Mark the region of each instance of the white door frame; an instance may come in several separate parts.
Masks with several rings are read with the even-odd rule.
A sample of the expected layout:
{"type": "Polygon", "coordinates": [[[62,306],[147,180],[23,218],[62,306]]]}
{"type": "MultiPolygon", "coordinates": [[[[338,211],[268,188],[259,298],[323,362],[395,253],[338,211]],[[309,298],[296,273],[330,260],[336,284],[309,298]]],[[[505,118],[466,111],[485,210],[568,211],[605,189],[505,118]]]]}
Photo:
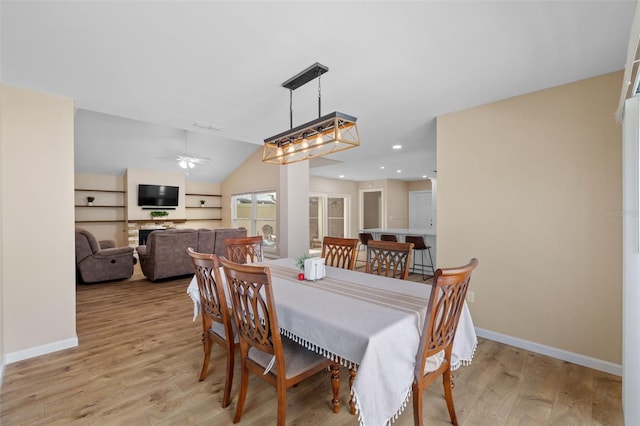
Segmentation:
{"type": "Polygon", "coordinates": [[[637,424],[640,420],[640,406],[637,402],[640,394],[640,335],[637,328],[640,323],[640,289],[638,285],[640,278],[640,224],[638,210],[640,206],[640,162],[639,158],[640,150],[640,103],[638,97],[626,99],[624,110],[623,129],[623,272],[623,341],[622,402],[625,420],[625,424],[637,424]]]}
{"type": "Polygon", "coordinates": [[[359,220],[358,225],[360,230],[364,229],[364,193],[369,192],[380,192],[381,196],[379,209],[379,213],[381,220],[381,228],[386,228],[387,223],[386,218],[386,209],[384,188],[370,188],[366,189],[359,189],[359,220]]]}

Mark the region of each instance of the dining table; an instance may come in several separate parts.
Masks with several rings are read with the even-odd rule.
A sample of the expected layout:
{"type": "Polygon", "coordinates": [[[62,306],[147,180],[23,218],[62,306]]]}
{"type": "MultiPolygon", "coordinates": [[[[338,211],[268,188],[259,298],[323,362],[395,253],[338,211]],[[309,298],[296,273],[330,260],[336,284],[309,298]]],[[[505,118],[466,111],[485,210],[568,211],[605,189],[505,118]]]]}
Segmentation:
{"type": "MultiPolygon", "coordinates": [[[[416,358],[431,289],[431,285],[327,266],[324,278],[312,281],[298,279],[299,270],[294,259],[284,258],[257,263],[270,267],[273,293],[281,333],[307,348],[356,371],[351,393],[360,426],[382,426],[390,423],[402,413],[411,394],[416,358]]],[[[458,325],[452,351],[452,370],[471,362],[477,343],[476,335],[470,312],[465,302],[458,325]]],[[[195,276],[186,290],[194,302],[194,321],[199,314],[200,298],[195,276]]],[[[334,387],[334,400],[338,395],[334,387]]],[[[228,293],[226,282],[223,286],[228,293]]]]}

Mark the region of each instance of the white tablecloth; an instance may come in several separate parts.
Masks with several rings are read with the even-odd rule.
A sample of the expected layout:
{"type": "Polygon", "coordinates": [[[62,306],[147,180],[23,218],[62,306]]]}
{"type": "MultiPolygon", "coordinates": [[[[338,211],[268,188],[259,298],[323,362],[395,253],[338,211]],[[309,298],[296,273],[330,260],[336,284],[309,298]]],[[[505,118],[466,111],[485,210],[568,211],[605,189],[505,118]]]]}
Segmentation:
{"type": "MultiPolygon", "coordinates": [[[[298,271],[292,258],[263,262],[270,267],[279,324],[283,333],[309,348],[334,360],[339,358],[344,364],[353,363],[358,364],[358,373],[352,386],[361,425],[384,425],[402,413],[410,394],[416,356],[431,286],[425,284],[376,276],[359,272],[327,267],[327,277],[315,282],[297,280],[298,271]]],[[[460,320],[453,349],[452,361],[454,369],[465,363],[470,363],[476,346],[476,335],[470,313],[465,303],[460,320]]],[[[194,315],[198,315],[199,297],[195,276],[187,290],[194,301],[194,315]]]]}

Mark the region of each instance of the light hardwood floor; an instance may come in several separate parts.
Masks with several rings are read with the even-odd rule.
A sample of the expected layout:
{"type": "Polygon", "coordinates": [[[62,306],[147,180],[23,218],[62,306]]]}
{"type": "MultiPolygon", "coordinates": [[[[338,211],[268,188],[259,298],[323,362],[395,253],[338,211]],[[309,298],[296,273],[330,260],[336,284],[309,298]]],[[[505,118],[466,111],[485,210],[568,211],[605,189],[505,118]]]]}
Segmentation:
{"type": "MultiPolygon", "coordinates": [[[[201,321],[192,322],[193,306],[186,292],[188,278],[157,283],[141,280],[104,284],[77,286],[77,323],[79,347],[7,365],[0,393],[0,425],[92,424],[96,425],[227,425],[232,423],[240,375],[236,367],[231,405],[226,409],[220,408],[224,376],[224,351],[214,344],[209,374],[205,381],[197,382],[202,362],[201,321]]],[[[473,364],[456,370],[454,396],[458,418],[462,425],[622,425],[621,382],[618,377],[480,338],[473,364]]],[[[357,425],[359,421],[344,408],[348,400],[347,371],[343,370],[341,392],[343,408],[338,415],[332,413],[329,402],[331,393],[329,373],[317,375],[290,390],[288,396],[287,421],[289,425],[357,425]]],[[[265,426],[275,424],[276,412],[275,388],[252,376],[241,424],[265,426]]],[[[425,395],[425,425],[450,425],[440,383],[433,384],[425,395]]],[[[413,425],[412,402],[393,425],[413,425]]],[[[421,278],[412,274],[412,279],[421,282],[421,278]]]]}

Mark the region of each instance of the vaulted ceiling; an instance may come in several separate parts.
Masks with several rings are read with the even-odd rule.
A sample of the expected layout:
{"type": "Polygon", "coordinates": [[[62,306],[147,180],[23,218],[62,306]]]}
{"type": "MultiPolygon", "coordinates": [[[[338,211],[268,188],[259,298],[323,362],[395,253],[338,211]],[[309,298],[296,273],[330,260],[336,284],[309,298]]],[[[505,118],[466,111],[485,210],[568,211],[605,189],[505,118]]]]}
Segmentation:
{"type": "MultiPolygon", "coordinates": [[[[103,113],[173,130],[159,139],[152,150],[118,146],[121,141],[76,137],[76,171],[106,173],[129,167],[176,170],[176,163],[159,157],[182,152],[186,129],[192,155],[216,159],[218,166],[197,166],[192,173],[196,179],[220,181],[266,139],[289,128],[289,93],[280,83],[317,61],[329,67],[330,71],[321,77],[323,114],[337,110],[357,117],[362,147],[335,154],[311,168],[312,175],[361,181],[384,178],[419,180],[436,174],[435,116],[613,71],[623,69],[635,1],[288,1],[184,1],[74,1],[4,1],[0,2],[1,74],[3,83],[71,97],[79,110],[78,121],[103,113]],[[208,130],[192,126],[197,121],[214,124],[222,130],[208,130]],[[127,156],[106,155],[127,148],[127,156]],[[402,144],[402,150],[392,150],[391,145],[402,144]]],[[[293,92],[294,126],[317,117],[317,85],[314,81],[293,92]]]]}

